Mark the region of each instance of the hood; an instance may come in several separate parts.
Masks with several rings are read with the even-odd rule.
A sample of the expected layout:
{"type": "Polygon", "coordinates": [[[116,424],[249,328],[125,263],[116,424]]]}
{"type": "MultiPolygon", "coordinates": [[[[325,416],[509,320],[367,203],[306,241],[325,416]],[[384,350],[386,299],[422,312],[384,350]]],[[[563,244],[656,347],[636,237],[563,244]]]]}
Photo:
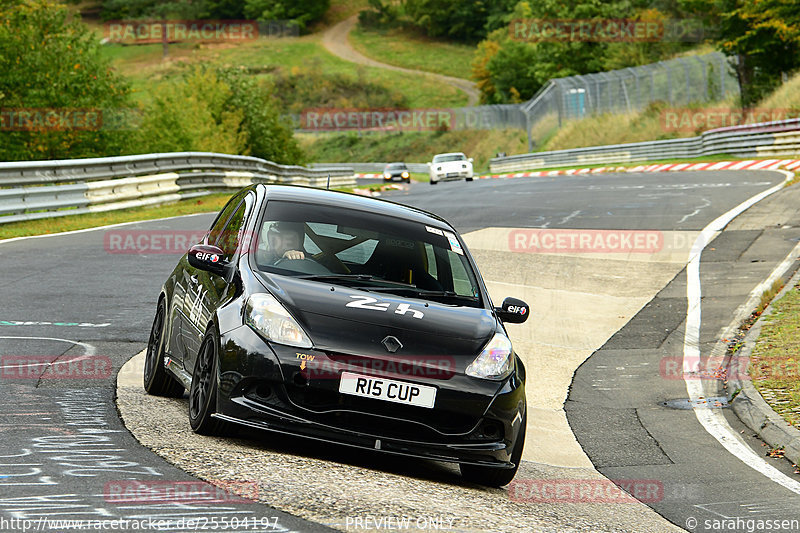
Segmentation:
{"type": "Polygon", "coordinates": [[[260,279],[270,291],[298,321],[310,337],[316,349],[345,354],[400,357],[411,356],[464,356],[475,357],[489,340],[497,329],[497,320],[487,309],[447,305],[436,302],[385,293],[372,292],[321,282],[305,280],[291,277],[258,273],[260,279]],[[394,336],[403,346],[391,353],[382,342],[389,336],[394,336]]]}

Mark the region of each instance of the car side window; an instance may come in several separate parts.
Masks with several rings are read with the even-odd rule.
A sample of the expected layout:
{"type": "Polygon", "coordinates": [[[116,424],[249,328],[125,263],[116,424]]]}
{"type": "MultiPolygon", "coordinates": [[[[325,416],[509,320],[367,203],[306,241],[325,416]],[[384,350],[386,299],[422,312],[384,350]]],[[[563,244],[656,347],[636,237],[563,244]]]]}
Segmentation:
{"type": "Polygon", "coordinates": [[[236,252],[242,239],[242,233],[245,226],[247,207],[248,203],[243,201],[233,213],[230,218],[227,224],[219,235],[216,245],[222,250],[226,260],[230,260],[236,252]]]}
{"type": "Polygon", "coordinates": [[[242,197],[240,193],[229,201],[214,221],[208,233],[207,244],[216,245],[220,235],[234,210],[238,207],[241,202],[242,197]]]}
{"type": "Polygon", "coordinates": [[[427,264],[427,271],[433,278],[438,280],[438,269],[437,267],[435,253],[433,245],[429,243],[425,243],[424,245],[427,264]]]}
{"type": "Polygon", "coordinates": [[[463,256],[452,251],[448,250],[447,252],[452,273],[454,291],[459,295],[466,296],[474,296],[474,286],[470,276],[464,264],[466,260],[463,256]]]}

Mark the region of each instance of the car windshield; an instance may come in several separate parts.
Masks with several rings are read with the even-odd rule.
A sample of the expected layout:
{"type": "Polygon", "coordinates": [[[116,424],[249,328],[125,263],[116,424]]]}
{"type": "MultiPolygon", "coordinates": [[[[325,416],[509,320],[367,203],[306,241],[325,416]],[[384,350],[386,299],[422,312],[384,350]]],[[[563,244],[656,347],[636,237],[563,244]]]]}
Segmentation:
{"type": "Polygon", "coordinates": [[[405,170],[407,166],[403,163],[391,163],[393,164],[389,164],[386,166],[386,170],[405,170]]]}
{"type": "Polygon", "coordinates": [[[467,159],[464,154],[446,154],[440,155],[435,156],[433,162],[435,163],[439,163],[455,161],[463,161],[467,159]]]}
{"type": "Polygon", "coordinates": [[[258,231],[254,256],[255,268],[264,272],[300,277],[318,282],[430,300],[453,305],[481,306],[480,293],[474,272],[458,238],[450,229],[362,211],[346,211],[330,207],[284,201],[269,201],[258,231]]]}

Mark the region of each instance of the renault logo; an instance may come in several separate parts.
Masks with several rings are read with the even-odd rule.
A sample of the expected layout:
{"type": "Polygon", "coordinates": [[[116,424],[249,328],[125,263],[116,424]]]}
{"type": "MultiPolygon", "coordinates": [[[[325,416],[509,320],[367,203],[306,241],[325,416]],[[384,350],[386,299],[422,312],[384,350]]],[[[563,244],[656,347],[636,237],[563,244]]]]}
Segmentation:
{"type": "Polygon", "coordinates": [[[386,336],[382,341],[382,343],[389,353],[394,353],[398,350],[403,347],[402,343],[394,336],[386,336]]]}

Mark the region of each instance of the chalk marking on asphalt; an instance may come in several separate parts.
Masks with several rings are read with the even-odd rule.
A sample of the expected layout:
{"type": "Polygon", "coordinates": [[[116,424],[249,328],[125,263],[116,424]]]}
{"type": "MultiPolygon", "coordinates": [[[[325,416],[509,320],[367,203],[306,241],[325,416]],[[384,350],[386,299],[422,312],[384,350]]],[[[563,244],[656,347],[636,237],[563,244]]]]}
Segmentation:
{"type": "Polygon", "coordinates": [[[702,198],[703,202],[703,205],[697,207],[692,213],[684,215],[677,223],[680,224],[686,221],[687,219],[700,213],[701,210],[707,207],[711,206],[711,201],[706,198],[702,198]]]}
{"type": "MultiPolygon", "coordinates": [[[[713,221],[703,229],[693,245],[687,266],[687,309],[683,359],[684,379],[690,401],[696,405],[705,394],[701,380],[691,379],[691,373],[698,370],[700,359],[701,292],[700,271],[700,260],[703,249],[707,246],[715,232],[720,231],[734,218],[761,200],[783,188],[783,182],[754,196],[725,213],[713,221]]],[[[800,482],[785,475],[753,451],[730,426],[720,411],[709,409],[698,409],[696,406],[693,410],[699,422],[724,448],[751,468],[795,493],[800,494],[800,482]]],[[[788,256],[778,268],[784,265],[789,260],[788,256]]],[[[791,179],[790,173],[786,172],[787,180],[791,179]]],[[[796,246],[792,253],[799,249],[796,246]]],[[[761,283],[756,289],[763,287],[761,283]]]]}

